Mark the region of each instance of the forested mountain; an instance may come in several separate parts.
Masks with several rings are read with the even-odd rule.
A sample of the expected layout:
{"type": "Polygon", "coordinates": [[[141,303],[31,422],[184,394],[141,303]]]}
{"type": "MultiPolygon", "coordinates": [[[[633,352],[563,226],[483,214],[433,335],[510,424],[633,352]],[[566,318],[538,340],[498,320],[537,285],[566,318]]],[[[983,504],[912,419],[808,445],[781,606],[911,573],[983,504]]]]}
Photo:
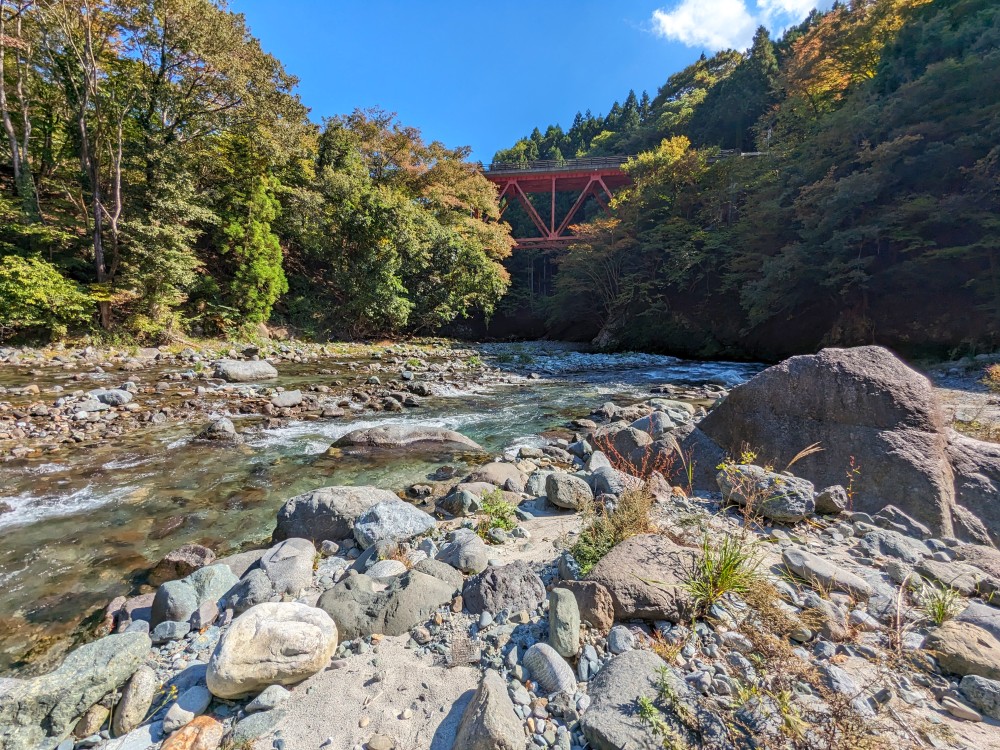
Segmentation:
{"type": "Polygon", "coordinates": [[[0,145],[0,336],[41,336],[94,329],[153,342],[180,333],[225,334],[272,318],[316,335],[365,335],[428,330],[476,310],[489,313],[509,282],[500,261],[510,253],[508,227],[496,222],[495,190],[468,160],[468,151],[422,141],[420,133],[381,111],[358,112],[313,126],[295,92],[296,80],[250,35],[242,16],[230,12],[220,0],[0,0],[0,112],[4,136],[0,145]]]}
{"type": "MultiPolygon", "coordinates": [[[[550,158],[604,154],[638,154],[627,166],[635,184],[617,197],[615,219],[598,218],[577,228],[581,243],[559,256],[554,296],[543,302],[550,329],[584,338],[597,334],[608,346],[654,348],[703,355],[780,356],[825,344],[886,343],[912,352],[995,345],[1000,343],[1000,20],[1000,5],[989,0],[858,0],[812,16],[774,42],[762,27],[746,53],[723,51],[672,76],[648,105],[632,96],[608,118],[579,117],[567,134],[552,126],[497,154],[497,159],[550,158]],[[716,160],[719,148],[763,152],[760,156],[716,160]]],[[[525,283],[515,277],[512,299],[525,283]]]]}

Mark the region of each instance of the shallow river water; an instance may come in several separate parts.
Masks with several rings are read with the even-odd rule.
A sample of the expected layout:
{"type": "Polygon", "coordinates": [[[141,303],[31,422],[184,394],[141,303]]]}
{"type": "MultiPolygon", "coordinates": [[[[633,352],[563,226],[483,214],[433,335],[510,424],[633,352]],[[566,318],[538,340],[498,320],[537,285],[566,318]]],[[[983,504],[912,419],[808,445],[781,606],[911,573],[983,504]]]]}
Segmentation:
{"type": "MultiPolygon", "coordinates": [[[[30,672],[60,650],[87,617],[95,617],[113,597],[137,592],[149,567],[169,551],[192,541],[207,545],[221,555],[269,539],[277,510],[287,498],[316,487],[339,484],[372,484],[399,492],[452,460],[401,456],[377,461],[340,457],[327,452],[332,441],[351,430],[377,424],[400,423],[442,426],[462,432],[497,454],[515,445],[537,442],[542,431],[560,427],[609,399],[623,403],[649,396],[649,387],[666,383],[739,383],[760,368],[738,363],[687,362],[664,356],[587,354],[552,344],[518,345],[516,357],[504,346],[480,346],[485,363],[503,368],[511,361],[540,375],[539,379],[516,378],[514,383],[489,383],[466,390],[452,389],[403,414],[369,414],[337,419],[292,422],[276,430],[253,431],[245,446],[225,447],[192,441],[205,419],[144,430],[95,445],[85,445],[45,457],[0,463],[0,499],[15,509],[0,516],[0,673],[30,672]]],[[[318,373],[329,361],[280,367],[278,384],[288,387],[331,382],[335,375],[318,373]]],[[[35,375],[9,367],[0,370],[0,385],[57,384],[66,374],[35,375]]]]}

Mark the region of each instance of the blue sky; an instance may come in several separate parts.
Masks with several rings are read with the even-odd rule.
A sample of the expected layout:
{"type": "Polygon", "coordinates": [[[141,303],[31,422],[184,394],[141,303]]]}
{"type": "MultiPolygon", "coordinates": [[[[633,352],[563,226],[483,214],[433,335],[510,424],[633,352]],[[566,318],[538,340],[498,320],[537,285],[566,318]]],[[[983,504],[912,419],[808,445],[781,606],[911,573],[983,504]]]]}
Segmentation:
{"type": "Polygon", "coordinates": [[[623,100],[630,88],[654,94],[670,75],[693,61],[701,53],[727,47],[745,48],[759,22],[777,32],[806,16],[816,0],[675,0],[656,2],[629,0],[493,0],[283,0],[230,0],[232,10],[245,14],[252,33],[300,79],[299,91],[314,120],[374,105],[397,113],[404,123],[420,128],[428,140],[440,140],[450,146],[472,145],[474,158],[488,161],[497,149],[507,147],[534,127],[556,122],[567,128],[577,110],[605,114],[615,100],[623,100]]]}

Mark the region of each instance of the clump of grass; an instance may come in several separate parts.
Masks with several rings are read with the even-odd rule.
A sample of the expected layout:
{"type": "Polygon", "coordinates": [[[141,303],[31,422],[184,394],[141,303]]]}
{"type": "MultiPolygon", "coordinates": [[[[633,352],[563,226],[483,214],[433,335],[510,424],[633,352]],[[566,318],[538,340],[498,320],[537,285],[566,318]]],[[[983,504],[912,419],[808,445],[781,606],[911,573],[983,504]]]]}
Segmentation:
{"type": "Polygon", "coordinates": [[[703,613],[727,594],[746,595],[758,579],[757,571],[761,562],[761,556],[755,545],[741,536],[727,535],[719,542],[714,542],[706,535],[703,539],[700,553],[693,563],[682,584],[690,596],[696,609],[703,613]]]}
{"type": "Polygon", "coordinates": [[[580,566],[581,573],[586,574],[615,546],[626,539],[650,531],[650,513],[653,503],[652,493],[644,483],[643,485],[624,490],[611,512],[590,504],[583,508],[584,522],[579,538],[570,551],[580,566]]]}
{"type": "Polygon", "coordinates": [[[477,534],[486,541],[489,541],[489,531],[494,528],[499,528],[505,531],[510,531],[515,528],[517,522],[515,512],[517,507],[505,499],[501,490],[498,489],[482,493],[480,512],[481,516],[477,525],[477,534]]]}
{"type": "Polygon", "coordinates": [[[948,586],[940,586],[932,584],[926,584],[921,587],[917,597],[920,603],[920,608],[925,617],[938,626],[958,615],[964,607],[961,595],[958,591],[948,586]]]}
{"type": "Polygon", "coordinates": [[[985,369],[982,381],[990,390],[996,391],[1000,391],[1000,364],[992,364],[985,369]]]}

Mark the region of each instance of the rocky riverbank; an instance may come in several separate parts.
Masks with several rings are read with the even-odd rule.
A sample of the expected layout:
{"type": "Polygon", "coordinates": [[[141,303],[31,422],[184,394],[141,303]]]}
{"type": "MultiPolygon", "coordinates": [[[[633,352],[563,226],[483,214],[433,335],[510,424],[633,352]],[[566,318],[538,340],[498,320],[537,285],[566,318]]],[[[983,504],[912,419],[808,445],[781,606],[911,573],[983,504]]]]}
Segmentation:
{"type": "MultiPolygon", "coordinates": [[[[443,469],[402,497],[376,486],[320,487],[287,500],[275,517],[270,546],[222,558],[206,547],[189,544],[167,555],[150,575],[156,591],[108,604],[104,636],[70,653],[56,671],[38,678],[0,681],[0,747],[129,750],[356,748],[739,748],[1000,747],[1000,611],[989,603],[1000,587],[996,520],[982,510],[995,495],[991,446],[952,434],[929,382],[877,347],[802,356],[768,370],[729,393],[721,385],[651,385],[645,399],[626,405],[595,403],[541,445],[522,445],[458,475],[443,469]]],[[[335,451],[476,455],[476,443],[453,430],[415,427],[361,428],[336,440],[335,451]]],[[[224,450],[240,450],[241,428],[220,418],[213,430],[224,450]]]]}

